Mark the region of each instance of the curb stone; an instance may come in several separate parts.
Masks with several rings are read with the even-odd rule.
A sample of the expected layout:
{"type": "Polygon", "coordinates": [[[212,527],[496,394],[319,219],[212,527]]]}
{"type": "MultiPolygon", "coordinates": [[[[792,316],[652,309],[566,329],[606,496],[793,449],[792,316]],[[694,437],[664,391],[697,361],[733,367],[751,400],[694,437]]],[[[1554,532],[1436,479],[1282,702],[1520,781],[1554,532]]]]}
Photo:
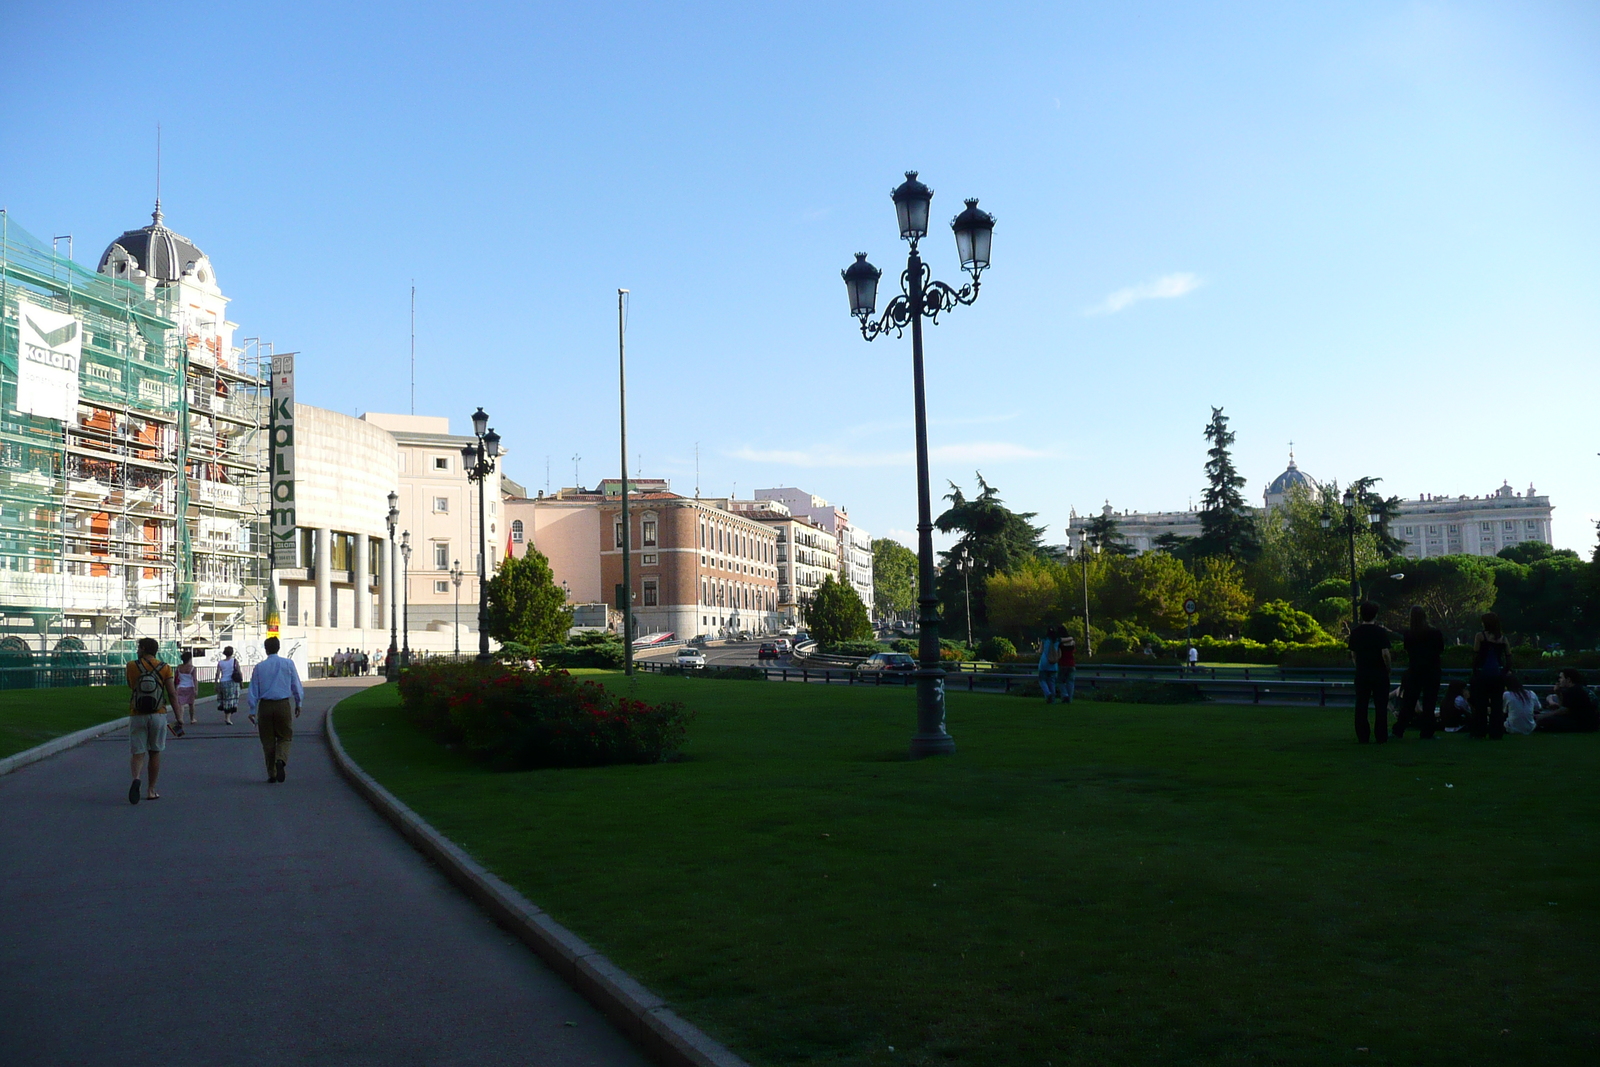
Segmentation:
{"type": "Polygon", "coordinates": [[[352,761],[341,745],[331,708],[326,716],[324,731],[336,766],[360,794],[416,848],[501,924],[513,932],[558,974],[596,1006],[630,1038],[657,1061],[675,1067],[749,1067],[746,1062],[671,1010],[664,1001],[446,838],[352,761]]]}
{"type": "MultiPolygon", "coordinates": [[[[128,715],[124,714],[116,719],[47,741],[39,745],[0,759],[0,777],[11,773],[21,768],[128,726],[128,715]]],[[[196,706],[215,699],[215,695],[197,699],[196,706]]]]}

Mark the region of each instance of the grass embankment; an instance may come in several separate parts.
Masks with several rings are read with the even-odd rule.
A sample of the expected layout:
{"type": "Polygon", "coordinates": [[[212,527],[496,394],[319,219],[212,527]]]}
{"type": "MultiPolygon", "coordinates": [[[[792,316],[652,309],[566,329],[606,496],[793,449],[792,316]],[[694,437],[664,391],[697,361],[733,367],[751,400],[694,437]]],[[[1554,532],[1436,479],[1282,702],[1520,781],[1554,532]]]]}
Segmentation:
{"type": "Polygon", "coordinates": [[[1079,704],[1067,709],[1011,698],[950,693],[949,717],[958,755],[911,763],[904,756],[913,718],[912,691],[639,677],[639,697],[687,699],[700,712],[680,764],[493,774],[417,735],[401,718],[392,685],[372,689],[341,703],[336,721],[351,755],[451,838],[755,1064],[1375,1064],[1592,1063],[1600,1036],[1597,917],[1600,828],[1594,797],[1600,736],[1557,736],[1356,746],[1346,711],[1079,704]]]}
{"type": "MultiPolygon", "coordinates": [[[[44,689],[0,690],[0,759],[73,732],[103,723],[127,714],[128,690],[122,687],[85,686],[44,689]]],[[[214,694],[214,684],[207,682],[199,685],[199,694],[202,698],[214,694]]]]}

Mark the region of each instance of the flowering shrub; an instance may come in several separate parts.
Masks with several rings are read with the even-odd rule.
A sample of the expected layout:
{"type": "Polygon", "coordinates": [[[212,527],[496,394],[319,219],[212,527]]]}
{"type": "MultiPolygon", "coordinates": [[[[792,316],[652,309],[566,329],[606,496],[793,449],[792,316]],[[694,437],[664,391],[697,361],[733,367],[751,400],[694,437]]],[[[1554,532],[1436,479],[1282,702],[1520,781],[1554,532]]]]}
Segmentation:
{"type": "Polygon", "coordinates": [[[563,670],[531,671],[496,663],[443,663],[416,665],[403,673],[400,683],[401,700],[407,714],[420,729],[441,742],[461,745],[472,756],[500,770],[659,762],[675,753],[685,738],[691,713],[678,701],[655,705],[614,695],[597,683],[574,680],[563,670]]]}

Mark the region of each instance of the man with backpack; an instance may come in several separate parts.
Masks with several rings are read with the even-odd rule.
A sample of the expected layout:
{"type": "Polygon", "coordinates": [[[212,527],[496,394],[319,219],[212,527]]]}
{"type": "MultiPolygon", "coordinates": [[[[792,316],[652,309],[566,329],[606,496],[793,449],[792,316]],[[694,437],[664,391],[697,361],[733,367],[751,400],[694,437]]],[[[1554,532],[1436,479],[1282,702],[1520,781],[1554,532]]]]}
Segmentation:
{"type": "MultiPolygon", "coordinates": [[[[146,636],[138,642],[138,659],[127,663],[126,676],[131,693],[129,716],[132,782],[127,793],[129,804],[139,804],[142,794],[145,799],[160,799],[156,786],[166,739],[166,708],[176,704],[172,669],[160,660],[158,642],[146,636]],[[148,785],[143,784],[145,765],[148,760],[148,785]]],[[[174,729],[182,736],[182,722],[174,729]]]]}

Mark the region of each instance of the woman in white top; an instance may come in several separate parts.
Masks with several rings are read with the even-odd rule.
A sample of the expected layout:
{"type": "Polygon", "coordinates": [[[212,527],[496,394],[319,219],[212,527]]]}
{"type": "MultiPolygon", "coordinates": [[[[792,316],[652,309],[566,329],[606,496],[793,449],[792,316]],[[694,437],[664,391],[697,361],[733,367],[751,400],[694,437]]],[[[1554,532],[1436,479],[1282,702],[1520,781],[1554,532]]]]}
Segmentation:
{"type": "Polygon", "coordinates": [[[1534,731],[1536,724],[1534,716],[1540,709],[1540,702],[1536,695],[1526,689],[1516,676],[1508,672],[1505,676],[1505,690],[1503,698],[1503,705],[1506,721],[1506,731],[1513,734],[1528,735],[1534,731]]]}
{"type": "Polygon", "coordinates": [[[231,645],[223,649],[223,657],[217,665],[216,684],[219,711],[223,714],[225,723],[231,726],[233,716],[237,711],[238,698],[242,676],[242,671],[231,645]]]}

